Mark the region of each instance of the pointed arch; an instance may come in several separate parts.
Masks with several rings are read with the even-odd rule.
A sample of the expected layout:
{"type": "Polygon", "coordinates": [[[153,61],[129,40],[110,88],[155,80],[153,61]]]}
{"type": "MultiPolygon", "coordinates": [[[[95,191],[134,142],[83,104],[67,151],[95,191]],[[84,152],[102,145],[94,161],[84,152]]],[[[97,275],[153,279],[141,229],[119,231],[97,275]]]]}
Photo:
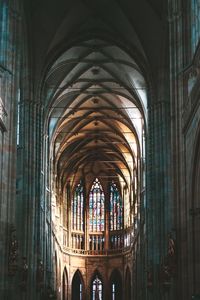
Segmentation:
{"type": "Polygon", "coordinates": [[[110,210],[110,230],[120,230],[122,229],[123,219],[122,203],[122,199],[119,192],[117,187],[115,183],[112,181],[109,188],[110,196],[109,206],[110,210]]]}
{"type": "Polygon", "coordinates": [[[81,180],[79,184],[78,183],[74,191],[74,195],[73,196],[71,205],[72,217],[72,229],[75,230],[83,231],[83,205],[84,199],[83,186],[81,180]]]}
{"type": "Polygon", "coordinates": [[[131,298],[131,275],[129,267],[127,267],[125,275],[125,300],[130,300],[131,298]]]}
{"type": "Polygon", "coordinates": [[[110,300],[121,300],[122,298],[122,278],[120,273],[118,269],[114,269],[111,274],[110,279],[110,300]]]}
{"type": "Polygon", "coordinates": [[[104,295],[103,280],[102,276],[98,270],[95,270],[91,279],[90,290],[91,300],[97,300],[95,299],[102,300],[104,299],[103,293],[104,295]]]}
{"type": "Polygon", "coordinates": [[[93,183],[90,191],[89,198],[89,226],[90,232],[99,232],[104,231],[105,221],[105,197],[103,189],[101,184],[98,178],[96,178],[93,183]]]}
{"type": "Polygon", "coordinates": [[[83,277],[80,271],[81,270],[77,270],[74,275],[72,281],[72,300],[84,300],[84,282],[83,277]]]}
{"type": "Polygon", "coordinates": [[[62,281],[62,299],[64,300],[68,300],[68,276],[66,267],[65,267],[63,272],[62,281]]]}

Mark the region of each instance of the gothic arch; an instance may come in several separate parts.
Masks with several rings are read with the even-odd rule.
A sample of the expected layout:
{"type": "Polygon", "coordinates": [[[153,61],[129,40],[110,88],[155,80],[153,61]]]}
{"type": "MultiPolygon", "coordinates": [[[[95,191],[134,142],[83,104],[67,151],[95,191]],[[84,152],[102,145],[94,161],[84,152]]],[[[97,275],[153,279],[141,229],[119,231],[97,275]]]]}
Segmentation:
{"type": "MultiPolygon", "coordinates": [[[[84,220],[88,219],[88,202],[90,191],[89,184],[98,178],[105,195],[108,190],[107,178],[114,178],[122,197],[125,187],[127,192],[123,200],[127,208],[124,214],[124,227],[132,229],[133,211],[132,207],[136,205],[133,198],[132,184],[135,179],[139,187],[140,185],[136,171],[139,175],[140,161],[137,157],[142,157],[142,135],[145,129],[148,98],[148,88],[150,80],[146,77],[144,68],[149,70],[145,57],[141,60],[142,53],[137,54],[118,40],[113,44],[116,38],[111,37],[105,40],[103,34],[92,36],[81,36],[80,42],[76,37],[63,47],[59,47],[59,53],[49,51],[41,85],[41,97],[51,109],[47,110],[45,126],[47,130],[50,153],[48,166],[52,164],[52,177],[55,182],[53,188],[55,195],[58,195],[57,189],[63,190],[69,182],[69,195],[67,199],[70,211],[70,203],[74,189],[82,176],[85,180],[85,207],[84,220]],[[100,73],[97,77],[93,72],[96,67],[100,73]],[[95,52],[95,60],[100,59],[96,63],[92,61],[95,52]],[[122,77],[120,70],[127,75],[122,77]],[[73,50],[79,47],[78,53],[73,50]],[[78,92],[80,86],[83,93],[78,92]],[[91,89],[97,91],[91,94],[91,89]]],[[[101,220],[103,225],[94,230],[95,226],[92,225],[92,230],[80,230],[81,234],[74,231],[68,231],[69,248],[72,247],[75,254],[81,253],[95,255],[97,250],[101,254],[107,253],[110,247],[110,236],[105,233],[105,221],[96,217],[94,224],[98,224],[97,220],[101,220]],[[84,240],[83,246],[77,247],[82,236],[84,240]],[[73,243],[73,239],[78,242],[73,243]]],[[[111,249],[114,253],[117,248],[130,247],[130,232],[119,232],[123,229],[123,225],[119,228],[113,228],[113,241],[117,240],[115,248],[111,249]],[[124,243],[124,233],[126,242],[124,243]]],[[[83,282],[78,270],[72,280],[72,299],[79,297],[76,291],[80,292],[80,286],[83,282]]],[[[105,199],[102,203],[107,205],[109,200],[105,199]]],[[[104,209],[107,218],[109,210],[104,209]]],[[[70,217],[67,224],[70,230],[70,217]]],[[[104,287],[105,294],[110,292],[104,287]]],[[[109,283],[104,280],[105,286],[109,283]]],[[[119,276],[113,276],[113,280],[119,276]]]]}
{"type": "Polygon", "coordinates": [[[72,289],[71,294],[72,295],[71,299],[74,300],[82,300],[84,299],[85,289],[83,277],[79,269],[74,273],[74,275],[72,280],[71,289],[72,289]]]}
{"type": "Polygon", "coordinates": [[[120,271],[118,269],[114,269],[111,274],[109,283],[110,285],[110,296],[109,296],[111,300],[113,299],[117,300],[121,300],[122,298],[123,293],[122,286],[122,279],[120,271]]]}
{"type": "Polygon", "coordinates": [[[68,300],[68,276],[66,267],[65,267],[63,272],[62,281],[62,300],[68,300]]]}
{"type": "Polygon", "coordinates": [[[92,277],[91,275],[90,286],[90,298],[91,300],[95,300],[94,295],[95,292],[93,287],[96,279],[99,280],[100,286],[100,290],[99,288],[97,289],[101,291],[99,293],[100,297],[100,300],[103,300],[104,298],[104,282],[102,274],[100,273],[98,269],[96,269],[93,273],[92,277]]]}
{"type": "Polygon", "coordinates": [[[102,189],[102,191],[104,194],[105,195],[107,190],[106,187],[100,178],[96,175],[92,177],[90,182],[88,186],[88,190],[86,194],[87,199],[88,199],[91,191],[96,180],[97,178],[99,185],[100,183],[100,185],[102,189]]]}
{"type": "Polygon", "coordinates": [[[92,183],[89,194],[89,200],[88,198],[89,204],[89,213],[90,231],[96,231],[94,232],[104,231],[105,229],[105,195],[104,190],[100,181],[98,177],[96,177],[96,178],[92,183]],[[97,207],[97,203],[99,202],[100,207],[99,210],[100,210],[98,213],[97,207]]]}

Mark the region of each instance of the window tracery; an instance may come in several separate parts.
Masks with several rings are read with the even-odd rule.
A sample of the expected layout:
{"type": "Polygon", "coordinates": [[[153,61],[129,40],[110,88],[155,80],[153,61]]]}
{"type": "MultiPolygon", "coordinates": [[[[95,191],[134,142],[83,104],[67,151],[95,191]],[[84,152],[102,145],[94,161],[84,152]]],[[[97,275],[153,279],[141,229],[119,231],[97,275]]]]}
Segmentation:
{"type": "Polygon", "coordinates": [[[105,198],[103,190],[98,178],[96,178],[94,182],[90,191],[89,198],[89,226],[90,232],[97,232],[104,231],[105,219],[105,198]]]}
{"type": "Polygon", "coordinates": [[[75,188],[71,204],[71,216],[72,214],[71,223],[71,240],[68,245],[74,249],[87,250],[92,251],[91,253],[101,252],[105,250],[114,250],[121,249],[124,247],[129,247],[131,243],[131,234],[128,226],[126,225],[124,229],[124,223],[125,219],[124,214],[126,210],[126,201],[123,207],[123,202],[117,186],[114,182],[110,183],[108,191],[108,196],[107,201],[101,184],[98,178],[96,178],[93,183],[89,193],[88,201],[84,197],[84,187],[81,181],[75,188]],[[109,231],[109,235],[105,235],[105,231],[109,231]],[[106,218],[107,220],[106,229],[105,226],[106,218]],[[89,229],[85,232],[84,228],[89,229]],[[83,204],[87,202],[87,206],[83,204]]]}
{"type": "Polygon", "coordinates": [[[122,207],[122,200],[120,196],[119,192],[115,183],[112,183],[110,186],[110,230],[121,230],[122,228],[122,207]]]}
{"type": "Polygon", "coordinates": [[[96,276],[92,283],[92,300],[102,300],[103,298],[103,286],[102,282],[99,278],[97,274],[96,276]]]}
{"type": "Polygon", "coordinates": [[[76,188],[74,194],[74,196],[72,200],[72,229],[74,230],[83,231],[83,198],[84,200],[83,191],[83,187],[82,183],[79,183],[76,188]]]}

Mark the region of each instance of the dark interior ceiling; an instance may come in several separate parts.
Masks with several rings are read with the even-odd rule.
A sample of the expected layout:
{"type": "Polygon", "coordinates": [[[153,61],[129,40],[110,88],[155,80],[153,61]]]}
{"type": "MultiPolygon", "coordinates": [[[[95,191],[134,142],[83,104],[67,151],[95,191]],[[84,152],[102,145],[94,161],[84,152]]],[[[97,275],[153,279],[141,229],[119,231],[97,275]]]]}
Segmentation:
{"type": "Polygon", "coordinates": [[[32,35],[32,49],[35,78],[39,78],[35,86],[42,88],[42,100],[46,106],[47,115],[49,119],[49,133],[53,147],[52,152],[56,173],[63,183],[69,180],[76,182],[84,176],[89,183],[96,175],[106,179],[122,180],[127,187],[133,180],[137,169],[142,146],[142,136],[147,116],[147,99],[153,76],[159,69],[159,59],[164,40],[164,25],[165,14],[163,1],[143,0],[138,1],[128,0],[71,0],[50,1],[44,0],[42,1],[30,1],[26,4],[30,14],[30,28],[32,35]]]}
{"type": "Polygon", "coordinates": [[[130,0],[68,0],[50,1],[46,0],[40,1],[33,1],[29,0],[29,6],[31,30],[34,40],[33,44],[35,49],[36,60],[37,66],[41,66],[41,60],[46,59],[47,53],[52,52],[57,48],[78,36],[100,31],[102,34],[111,35],[130,47],[137,49],[144,53],[152,67],[156,68],[159,62],[160,53],[164,36],[165,24],[165,10],[164,3],[167,1],[157,0],[142,0],[138,1],[130,0]]]}

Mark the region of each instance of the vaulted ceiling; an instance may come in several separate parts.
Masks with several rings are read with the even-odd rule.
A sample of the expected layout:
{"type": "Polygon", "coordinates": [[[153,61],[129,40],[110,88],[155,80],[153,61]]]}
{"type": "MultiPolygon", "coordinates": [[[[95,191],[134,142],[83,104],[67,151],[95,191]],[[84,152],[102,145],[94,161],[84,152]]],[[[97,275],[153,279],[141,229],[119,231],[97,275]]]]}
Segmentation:
{"type": "Polygon", "coordinates": [[[36,87],[41,91],[40,96],[46,108],[46,116],[48,120],[48,133],[51,141],[52,149],[51,154],[54,161],[55,171],[63,184],[70,180],[76,183],[82,176],[89,182],[98,176],[105,180],[123,181],[126,186],[132,183],[137,172],[138,165],[144,142],[143,137],[147,116],[147,104],[150,90],[158,70],[160,53],[164,42],[164,28],[165,8],[162,1],[104,0],[73,0],[44,1],[29,1],[29,10],[31,4],[30,28],[32,35],[32,52],[36,87]]]}

